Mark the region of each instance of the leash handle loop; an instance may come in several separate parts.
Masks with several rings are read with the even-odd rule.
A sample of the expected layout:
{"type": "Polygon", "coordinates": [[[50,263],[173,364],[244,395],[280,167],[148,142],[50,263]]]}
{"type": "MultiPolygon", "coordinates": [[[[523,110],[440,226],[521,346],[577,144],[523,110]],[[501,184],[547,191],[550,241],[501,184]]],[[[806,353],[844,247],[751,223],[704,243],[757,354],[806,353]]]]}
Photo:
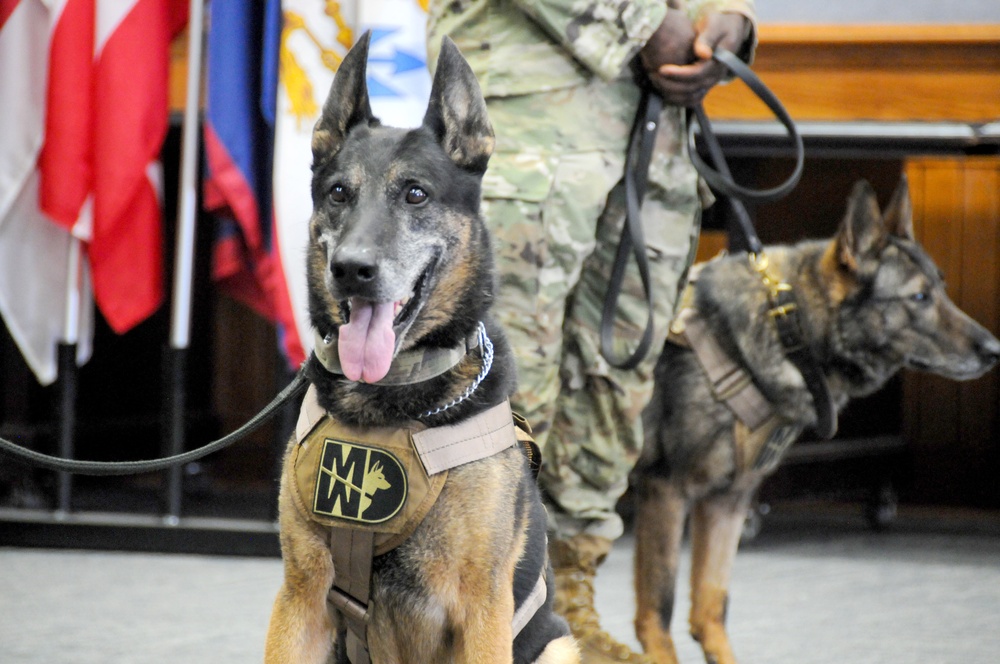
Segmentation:
{"type": "MultiPolygon", "coordinates": [[[[634,369],[645,357],[652,343],[654,326],[653,313],[653,297],[640,216],[642,200],[645,195],[649,166],[655,142],[655,136],[663,101],[659,95],[647,88],[643,94],[629,146],[624,177],[626,200],[626,217],[603,305],[600,327],[600,349],[605,360],[613,367],[626,370],[634,369]],[[646,298],[648,312],[645,330],[635,350],[623,357],[616,356],[613,349],[613,325],[626,267],[630,253],[634,256],[646,298]]],[[[748,86],[771,110],[787,130],[796,151],[796,163],[792,173],[785,182],[771,189],[756,190],[743,187],[734,181],[722,150],[701,104],[693,108],[692,120],[688,124],[688,141],[689,155],[695,168],[711,187],[728,197],[751,252],[758,253],[764,248],[756,233],[743,201],[768,202],[783,198],[799,183],[804,165],[804,145],[793,120],[775,96],[742,60],[727,50],[719,48],[713,54],[713,58],[725,66],[748,86]],[[695,141],[695,129],[700,128],[715,168],[708,165],[699,155],[695,141]]]]}
{"type": "Polygon", "coordinates": [[[782,198],[792,191],[801,178],[804,164],[804,144],[793,120],[777,98],[745,63],[732,53],[719,47],[713,54],[714,59],[727,67],[736,77],[740,78],[761,101],[767,106],[786,129],[795,151],[796,161],[793,171],[784,182],[772,188],[758,190],[745,187],[735,182],[726,166],[724,157],[701,105],[695,106],[694,121],[689,123],[687,136],[690,158],[701,176],[717,191],[729,197],[754,202],[772,202],[782,198]],[[695,131],[699,127],[709,149],[715,168],[707,164],[696,150],[695,131]]]}

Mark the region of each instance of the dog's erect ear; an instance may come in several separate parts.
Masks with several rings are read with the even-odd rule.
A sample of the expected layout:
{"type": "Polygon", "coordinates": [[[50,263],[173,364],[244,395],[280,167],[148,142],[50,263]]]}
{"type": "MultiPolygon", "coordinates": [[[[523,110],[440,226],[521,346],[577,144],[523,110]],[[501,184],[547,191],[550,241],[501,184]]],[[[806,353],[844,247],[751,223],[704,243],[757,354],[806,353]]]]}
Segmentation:
{"type": "Polygon", "coordinates": [[[367,31],[346,55],[337,71],[320,117],[315,126],[312,138],[312,147],[314,163],[318,163],[331,157],[338,151],[348,131],[357,124],[375,121],[371,108],[366,81],[366,70],[371,32],[367,31]]]}
{"type": "Polygon", "coordinates": [[[423,122],[424,127],[432,131],[450,158],[461,168],[477,173],[485,172],[489,158],[493,152],[494,136],[481,90],[472,70],[450,38],[444,37],[437,63],[428,106],[423,122]]]}
{"type": "Polygon", "coordinates": [[[878,205],[876,194],[868,182],[862,180],[855,184],[848,202],[847,211],[836,239],[838,260],[842,266],[853,272],[858,271],[862,259],[878,251],[884,243],[886,231],[878,205]]]}
{"type": "Polygon", "coordinates": [[[885,226],[888,232],[894,236],[914,241],[913,222],[913,209],[910,197],[907,176],[903,174],[884,215],[885,226]]]}

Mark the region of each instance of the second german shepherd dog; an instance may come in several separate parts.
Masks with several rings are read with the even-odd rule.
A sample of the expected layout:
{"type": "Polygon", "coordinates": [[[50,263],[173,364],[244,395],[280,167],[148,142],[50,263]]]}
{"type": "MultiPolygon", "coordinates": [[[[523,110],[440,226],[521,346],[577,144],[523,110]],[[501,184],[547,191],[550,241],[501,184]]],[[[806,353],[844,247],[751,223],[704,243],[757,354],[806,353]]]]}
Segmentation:
{"type": "MultiPolygon", "coordinates": [[[[423,125],[412,129],[385,127],[372,115],[366,82],[368,34],[344,57],[313,133],[312,198],[307,274],[311,321],[321,342],[337,343],[338,371],[314,354],[307,368],[314,399],[323,414],[356,431],[406,429],[419,432],[443,430],[502,405],[516,386],[512,352],[489,312],[495,291],[490,236],[480,214],[481,181],[495,141],[480,88],[471,69],[450,39],[443,43],[423,125]],[[439,351],[459,348],[458,359],[416,381],[384,381],[404,355],[416,366],[439,351]],[[481,328],[479,346],[466,346],[481,328]]],[[[552,612],[553,581],[546,548],[546,517],[526,455],[517,445],[509,445],[494,455],[450,468],[434,502],[403,543],[370,558],[370,603],[360,619],[371,661],[379,664],[464,662],[567,664],[580,661],[566,623],[552,612]],[[511,623],[531,589],[547,586],[547,597],[515,637],[511,623]]],[[[280,500],[280,534],[285,574],[270,620],[265,659],[270,664],[348,662],[350,612],[327,602],[331,587],[351,572],[331,559],[341,533],[312,518],[315,506],[304,507],[289,469],[299,445],[293,437],[286,456],[280,500]]],[[[348,501],[360,497],[360,514],[395,483],[411,489],[415,474],[390,475],[392,463],[370,462],[361,457],[364,471],[341,479],[337,495],[348,501]]],[[[315,476],[330,475],[327,497],[334,494],[332,468],[322,464],[315,476]]]]}
{"type": "Polygon", "coordinates": [[[976,378],[992,367],[1000,357],[1000,342],[948,299],[940,271],[913,237],[911,203],[904,177],[883,216],[871,187],[865,182],[856,183],[838,233],[830,241],[805,241],[792,246],[767,247],[767,265],[751,262],[746,255],[725,256],[704,263],[696,273],[671,332],[707,331],[714,339],[711,343],[721,361],[700,359],[690,343],[666,343],[656,370],[654,395],[644,415],[646,435],[643,453],[632,478],[636,497],[636,632],[647,653],[661,664],[677,662],[669,631],[685,517],[691,515],[691,598],[690,629],[711,664],[733,664],[735,660],[724,627],[730,572],[751,498],[765,476],[775,469],[782,453],[804,428],[816,425],[817,411],[802,374],[787,358],[774,321],[773,292],[789,287],[794,294],[802,339],[825,378],[835,415],[851,398],[872,393],[902,368],[932,372],[958,381],[976,378]],[[749,384],[769,411],[760,437],[735,416],[733,395],[749,384]],[[713,386],[705,366],[724,367],[713,386]]]}

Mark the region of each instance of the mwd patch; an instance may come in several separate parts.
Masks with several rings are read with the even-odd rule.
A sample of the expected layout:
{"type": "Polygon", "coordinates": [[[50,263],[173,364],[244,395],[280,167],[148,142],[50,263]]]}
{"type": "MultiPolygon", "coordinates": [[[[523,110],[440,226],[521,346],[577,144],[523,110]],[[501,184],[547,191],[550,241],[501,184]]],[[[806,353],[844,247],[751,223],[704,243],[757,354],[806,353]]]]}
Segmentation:
{"type": "Polygon", "coordinates": [[[313,513],[362,523],[375,524],[387,521],[400,512],[407,499],[407,473],[399,459],[390,452],[373,447],[325,437],[322,446],[313,502],[313,513]]]}
{"type": "Polygon", "coordinates": [[[297,445],[292,446],[285,470],[284,484],[302,515],[325,526],[374,532],[374,554],[380,555],[399,545],[413,532],[435,503],[452,468],[484,458],[519,444],[531,462],[538,453],[530,454],[526,450],[536,450],[524,419],[512,414],[507,400],[458,424],[432,428],[415,421],[401,428],[357,427],[334,420],[318,404],[313,387],[305,395],[296,429],[297,445]]]}
{"type": "Polygon", "coordinates": [[[375,533],[375,554],[383,554],[405,541],[432,507],[446,480],[448,472],[428,474],[414,445],[413,434],[427,427],[415,423],[413,428],[354,427],[331,419],[316,403],[311,389],[304,403],[297,429],[298,445],[294,446],[290,463],[286,463],[286,480],[300,511],[311,520],[330,527],[369,531],[375,533]]]}

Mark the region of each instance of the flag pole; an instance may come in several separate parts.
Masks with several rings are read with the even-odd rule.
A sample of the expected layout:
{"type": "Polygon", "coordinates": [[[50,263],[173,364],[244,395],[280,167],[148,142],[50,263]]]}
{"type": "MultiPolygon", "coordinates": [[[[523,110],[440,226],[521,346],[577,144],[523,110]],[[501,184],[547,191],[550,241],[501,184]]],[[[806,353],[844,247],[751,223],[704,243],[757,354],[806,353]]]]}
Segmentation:
{"type": "MultiPolygon", "coordinates": [[[[196,221],[197,217],[197,176],[200,92],[202,60],[204,0],[190,0],[189,9],[186,95],[183,121],[181,155],[181,173],[178,198],[178,222],[175,255],[170,340],[165,353],[165,380],[169,381],[164,390],[169,418],[165,423],[163,433],[166,443],[166,453],[171,455],[183,452],[185,433],[187,351],[189,347],[196,221]]],[[[174,466],[168,472],[165,522],[175,526],[179,521],[182,491],[182,467],[174,466]]]]}
{"type": "MultiPolygon", "coordinates": [[[[74,439],[76,419],[77,382],[78,374],[76,358],[80,332],[80,311],[81,303],[80,280],[81,240],[71,235],[67,264],[66,301],[63,331],[57,348],[58,376],[60,385],[59,394],[59,456],[71,460],[74,456],[74,439]]],[[[61,471],[58,475],[58,500],[57,515],[65,516],[71,511],[72,488],[72,474],[61,471]]]]}

